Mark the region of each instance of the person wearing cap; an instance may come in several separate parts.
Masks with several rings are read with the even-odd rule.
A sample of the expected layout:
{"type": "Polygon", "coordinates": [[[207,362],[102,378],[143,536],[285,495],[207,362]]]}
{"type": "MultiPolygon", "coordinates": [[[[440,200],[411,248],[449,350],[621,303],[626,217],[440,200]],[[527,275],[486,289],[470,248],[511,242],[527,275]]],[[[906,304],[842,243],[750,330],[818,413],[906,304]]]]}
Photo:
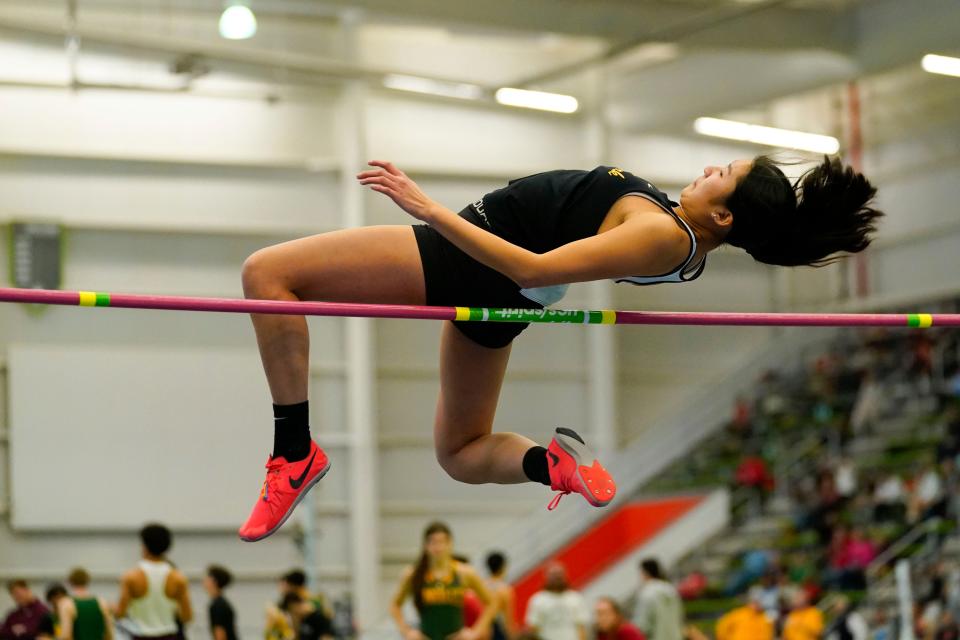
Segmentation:
{"type": "Polygon", "coordinates": [[[727,613],[718,620],[716,627],[716,640],[774,640],[774,625],[763,610],[763,590],[757,587],[753,587],[748,591],[746,604],[727,613]]]}

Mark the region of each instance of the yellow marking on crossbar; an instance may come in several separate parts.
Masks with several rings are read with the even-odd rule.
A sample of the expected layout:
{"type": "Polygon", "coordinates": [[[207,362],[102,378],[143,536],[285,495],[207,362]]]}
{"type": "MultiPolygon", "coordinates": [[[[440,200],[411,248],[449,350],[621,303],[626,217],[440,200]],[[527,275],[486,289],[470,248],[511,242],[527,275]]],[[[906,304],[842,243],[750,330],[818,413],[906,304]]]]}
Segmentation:
{"type": "Polygon", "coordinates": [[[458,321],[465,321],[470,319],[470,307],[459,307],[455,307],[456,311],[455,319],[458,321]]]}
{"type": "Polygon", "coordinates": [[[918,326],[920,328],[930,328],[933,324],[933,316],[930,314],[917,314],[919,323],[918,326]]]}
{"type": "Polygon", "coordinates": [[[616,311],[612,310],[601,310],[602,315],[601,324],[616,324],[616,311]]]}
{"type": "Polygon", "coordinates": [[[79,291],[79,306],[96,306],[97,299],[97,295],[95,292],[83,291],[79,291]]]}

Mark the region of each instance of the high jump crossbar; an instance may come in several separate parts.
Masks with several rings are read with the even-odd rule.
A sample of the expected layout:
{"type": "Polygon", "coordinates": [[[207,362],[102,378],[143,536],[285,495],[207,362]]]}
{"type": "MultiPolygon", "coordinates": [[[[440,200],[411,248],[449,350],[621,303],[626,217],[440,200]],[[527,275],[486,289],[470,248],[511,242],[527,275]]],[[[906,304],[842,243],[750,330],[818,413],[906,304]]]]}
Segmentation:
{"type": "Polygon", "coordinates": [[[230,313],[442,320],[576,324],[736,326],[887,327],[924,328],[932,327],[960,327],[960,314],[901,313],[897,314],[863,313],[818,313],[660,312],[633,311],[451,307],[354,303],[283,301],[170,296],[12,288],[0,288],[0,302],[115,308],[230,313]]]}

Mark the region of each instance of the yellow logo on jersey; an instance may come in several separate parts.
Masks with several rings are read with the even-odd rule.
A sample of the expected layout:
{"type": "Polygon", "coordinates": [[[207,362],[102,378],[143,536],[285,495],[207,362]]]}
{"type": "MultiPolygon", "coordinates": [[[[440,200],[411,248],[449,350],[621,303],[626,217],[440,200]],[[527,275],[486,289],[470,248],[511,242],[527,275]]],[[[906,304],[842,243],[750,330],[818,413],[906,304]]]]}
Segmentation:
{"type": "Polygon", "coordinates": [[[612,168],[608,173],[609,175],[618,177],[625,180],[625,176],[623,174],[622,170],[619,168],[612,168]]]}

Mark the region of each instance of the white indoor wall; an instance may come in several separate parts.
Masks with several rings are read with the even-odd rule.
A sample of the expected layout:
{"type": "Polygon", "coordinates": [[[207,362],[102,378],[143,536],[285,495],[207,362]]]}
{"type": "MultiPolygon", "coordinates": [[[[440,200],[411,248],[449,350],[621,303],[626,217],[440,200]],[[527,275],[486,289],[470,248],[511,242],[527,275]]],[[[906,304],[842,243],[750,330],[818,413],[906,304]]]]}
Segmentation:
{"type": "MultiPolygon", "coordinates": [[[[340,226],[346,199],[341,183],[344,96],[336,89],[315,89],[275,102],[241,97],[0,87],[0,220],[51,220],[66,226],[64,288],[239,297],[239,269],[245,257],[259,246],[340,226]]],[[[600,146],[587,116],[562,117],[370,90],[361,108],[367,157],[393,160],[417,179],[426,192],[456,211],[512,178],[547,169],[585,167],[600,161],[619,165],[651,180],[673,197],[704,168],[761,151],[752,147],[693,141],[690,137],[609,131],[609,144],[600,146]]],[[[533,326],[516,342],[496,424],[545,442],[554,426],[568,425],[592,436],[589,361],[591,332],[614,332],[617,412],[617,441],[631,440],[696,388],[723,374],[773,334],[757,329],[533,326]]],[[[479,559],[486,540],[509,523],[550,499],[541,487],[475,487],[453,483],[437,466],[430,440],[437,389],[438,322],[376,321],[373,332],[376,378],[374,390],[382,567],[381,605],[401,567],[415,556],[424,522],[440,517],[452,524],[461,550],[479,559]]],[[[218,315],[54,308],[35,313],[21,306],[0,305],[0,358],[12,344],[179,347],[205,351],[255,348],[248,319],[218,315]]],[[[336,595],[349,588],[351,547],[349,467],[346,437],[345,322],[335,319],[313,319],[312,423],[331,446],[335,470],[312,495],[320,513],[317,557],[322,585],[336,595]]],[[[826,271],[786,277],[734,250],[712,255],[702,279],[682,287],[606,285],[615,308],[756,311],[824,300],[837,278],[826,271]]],[[[0,573],[46,582],[73,564],[87,564],[111,598],[113,580],[137,555],[132,530],[13,532],[6,518],[0,526],[0,573]]],[[[260,633],[262,603],[274,595],[273,577],[302,560],[289,529],[258,545],[241,545],[230,530],[179,531],[174,557],[196,579],[209,561],[235,568],[241,580],[233,591],[246,637],[260,633]]],[[[916,147],[911,173],[883,172],[882,197],[891,214],[883,233],[935,231],[955,221],[956,163],[932,164],[925,147],[916,147]],[[912,202],[923,208],[919,225],[910,216],[912,202]]],[[[948,283],[957,243],[939,233],[877,251],[874,282],[885,295],[913,291],[919,258],[939,247],[942,263],[922,272],[925,282],[948,283]]],[[[222,443],[222,456],[270,447],[269,425],[238,425],[238,439],[222,443]]],[[[361,199],[367,223],[410,224],[412,220],[383,197],[369,193],[361,199]]],[[[906,137],[866,158],[869,165],[894,167],[910,146],[906,137]]],[[[563,306],[589,307],[597,292],[575,285],[563,306]]],[[[956,141],[956,128],[942,127],[929,138],[956,141]]],[[[383,51],[402,51],[405,38],[382,42],[383,51]]],[[[0,416],[7,415],[6,381],[0,387],[0,416]]],[[[0,456],[0,480],[7,495],[6,456],[0,456]]],[[[478,77],[496,80],[492,64],[477,69],[478,77]]],[[[6,269],[8,245],[0,241],[0,268],[6,269]]],[[[414,65],[430,46],[397,63],[414,65]]]]}
{"type": "MultiPolygon", "coordinates": [[[[57,221],[65,227],[64,288],[185,295],[240,296],[239,270],[244,258],[256,248],[295,236],[339,227],[341,194],[336,169],[339,139],[336,92],[318,92],[310,102],[273,104],[224,98],[3,88],[0,98],[12,115],[0,132],[0,219],[57,221]]],[[[508,522],[549,498],[540,488],[474,487],[451,482],[436,465],[430,438],[437,388],[437,323],[385,322],[375,323],[382,552],[384,557],[381,603],[402,565],[414,557],[424,521],[441,516],[452,524],[463,550],[479,558],[484,540],[508,522]]],[[[388,157],[411,169],[429,192],[457,209],[500,184],[510,175],[522,175],[554,166],[583,166],[584,137],[580,121],[430,102],[383,94],[369,100],[366,125],[371,155],[388,157]]],[[[250,321],[243,317],[119,310],[45,309],[0,306],[0,351],[12,345],[177,347],[212,353],[218,349],[254,350],[250,321]]],[[[564,423],[587,431],[584,328],[533,328],[518,347],[497,424],[545,441],[553,428],[564,423]]],[[[5,520],[0,529],[0,573],[26,576],[40,586],[77,563],[89,567],[106,596],[114,597],[113,581],[138,555],[134,531],[113,527],[99,531],[14,531],[5,520]]],[[[195,580],[209,562],[221,562],[238,572],[234,593],[244,635],[258,634],[263,603],[274,596],[274,576],[303,561],[289,532],[257,545],[241,545],[232,530],[178,530],[173,558],[195,580]]],[[[336,595],[350,587],[349,462],[344,446],[332,445],[335,471],[312,495],[320,513],[317,561],[322,585],[336,595]]],[[[345,428],[343,321],[312,319],[312,423],[322,437],[345,428]]],[[[269,448],[269,427],[237,424],[238,439],[224,442],[216,454],[232,458],[269,448]]],[[[411,220],[382,197],[364,198],[370,222],[409,224],[411,220]]],[[[202,479],[202,473],[169,483],[188,500],[190,480],[202,479]]],[[[109,380],[113,393],[123,393],[124,380],[109,380]]],[[[8,261],[6,241],[0,248],[0,265],[8,261]]]]}

